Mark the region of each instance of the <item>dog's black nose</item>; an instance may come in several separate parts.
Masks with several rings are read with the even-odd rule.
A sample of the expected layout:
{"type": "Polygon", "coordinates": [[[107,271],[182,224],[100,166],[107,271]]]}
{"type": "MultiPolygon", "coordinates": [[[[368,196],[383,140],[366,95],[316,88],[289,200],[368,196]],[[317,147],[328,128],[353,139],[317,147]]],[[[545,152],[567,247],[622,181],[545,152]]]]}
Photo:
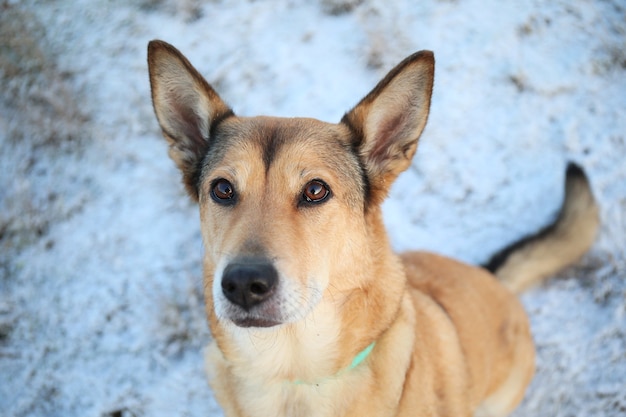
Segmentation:
{"type": "Polygon", "coordinates": [[[229,301],[243,308],[247,311],[252,307],[259,304],[270,297],[278,280],[278,273],[274,266],[269,262],[251,262],[231,263],[224,270],[221,283],[223,293],[229,301]]]}

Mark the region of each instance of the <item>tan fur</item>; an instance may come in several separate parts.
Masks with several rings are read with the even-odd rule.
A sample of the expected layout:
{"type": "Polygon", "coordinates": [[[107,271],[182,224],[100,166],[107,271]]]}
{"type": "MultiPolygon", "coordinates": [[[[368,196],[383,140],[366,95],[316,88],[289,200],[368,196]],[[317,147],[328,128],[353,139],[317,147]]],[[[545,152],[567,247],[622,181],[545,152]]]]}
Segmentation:
{"type": "Polygon", "coordinates": [[[206,351],[206,370],[215,395],[228,417],[333,416],[505,416],[519,403],[534,371],[534,350],[526,315],[515,296],[486,271],[433,254],[413,252],[399,257],[392,252],[383,223],[380,205],[395,177],[409,166],[428,115],[435,63],[430,52],[414,54],[396,67],[337,125],[304,118],[236,117],[179,52],[161,41],[152,41],[148,49],[153,100],[156,114],[191,196],[199,201],[202,236],[205,244],[204,273],[207,314],[214,340],[206,351]],[[264,301],[250,305],[234,299],[224,283],[230,267],[249,263],[275,267],[278,282],[262,293],[264,301]],[[305,196],[309,183],[328,185],[328,197],[314,204],[305,196]],[[349,366],[356,355],[373,342],[375,346],[367,358],[353,369],[349,366]],[[216,183],[229,185],[216,198],[216,183]]]}

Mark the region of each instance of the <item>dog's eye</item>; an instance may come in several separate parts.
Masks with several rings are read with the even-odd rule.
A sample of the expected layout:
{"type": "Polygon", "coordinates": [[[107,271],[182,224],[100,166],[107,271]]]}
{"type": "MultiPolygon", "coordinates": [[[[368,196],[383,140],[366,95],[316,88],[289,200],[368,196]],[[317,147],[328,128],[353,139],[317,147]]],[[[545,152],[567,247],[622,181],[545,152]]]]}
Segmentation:
{"type": "Polygon", "coordinates": [[[211,193],[211,197],[217,202],[221,204],[233,204],[235,195],[234,188],[230,182],[224,179],[218,179],[213,182],[211,193]]]}
{"type": "Polygon", "coordinates": [[[327,185],[323,181],[319,180],[313,180],[306,184],[303,193],[303,200],[309,203],[319,203],[324,201],[330,196],[330,191],[327,185]]]}

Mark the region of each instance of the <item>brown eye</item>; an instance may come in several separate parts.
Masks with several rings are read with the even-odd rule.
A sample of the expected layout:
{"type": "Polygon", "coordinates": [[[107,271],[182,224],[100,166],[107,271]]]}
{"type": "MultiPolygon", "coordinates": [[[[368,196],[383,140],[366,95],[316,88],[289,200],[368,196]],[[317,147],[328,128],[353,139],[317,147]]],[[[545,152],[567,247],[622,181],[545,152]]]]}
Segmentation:
{"type": "Polygon", "coordinates": [[[326,184],[320,180],[311,180],[305,187],[303,193],[303,200],[308,203],[318,203],[322,202],[326,200],[330,194],[330,190],[326,184]]]}
{"type": "Polygon", "coordinates": [[[212,198],[217,202],[221,204],[230,204],[234,203],[234,199],[235,195],[234,188],[230,182],[224,179],[219,179],[214,181],[212,186],[211,193],[212,198]]]}

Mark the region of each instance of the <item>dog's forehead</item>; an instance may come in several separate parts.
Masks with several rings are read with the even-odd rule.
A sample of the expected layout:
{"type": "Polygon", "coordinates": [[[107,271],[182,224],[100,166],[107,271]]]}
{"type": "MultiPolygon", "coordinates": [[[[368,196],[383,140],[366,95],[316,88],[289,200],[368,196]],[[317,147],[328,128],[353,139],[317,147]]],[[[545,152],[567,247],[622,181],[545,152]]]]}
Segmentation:
{"type": "Polygon", "coordinates": [[[304,164],[310,164],[321,163],[333,168],[340,167],[347,168],[356,164],[356,155],[352,152],[350,131],[345,125],[326,123],[315,119],[303,118],[284,118],[260,116],[250,118],[232,117],[225,120],[216,128],[209,151],[204,162],[205,168],[210,168],[232,158],[241,157],[244,153],[248,158],[252,157],[256,163],[261,161],[266,171],[281,159],[299,160],[304,164]]]}

